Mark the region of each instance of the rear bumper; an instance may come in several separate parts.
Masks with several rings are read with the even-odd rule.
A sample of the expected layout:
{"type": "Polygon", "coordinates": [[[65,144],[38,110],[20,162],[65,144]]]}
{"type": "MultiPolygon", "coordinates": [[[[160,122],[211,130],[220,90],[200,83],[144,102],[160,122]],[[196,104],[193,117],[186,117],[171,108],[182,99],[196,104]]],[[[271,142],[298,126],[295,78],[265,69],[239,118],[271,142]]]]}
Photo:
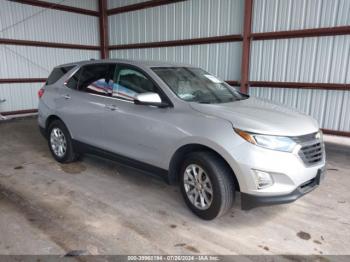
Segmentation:
{"type": "Polygon", "coordinates": [[[324,177],[325,173],[325,169],[319,169],[316,176],[312,179],[304,183],[297,188],[295,190],[288,194],[283,195],[265,196],[253,195],[245,193],[241,193],[241,206],[242,210],[249,210],[261,206],[273,205],[280,204],[289,203],[294,201],[317,188],[324,177]]]}

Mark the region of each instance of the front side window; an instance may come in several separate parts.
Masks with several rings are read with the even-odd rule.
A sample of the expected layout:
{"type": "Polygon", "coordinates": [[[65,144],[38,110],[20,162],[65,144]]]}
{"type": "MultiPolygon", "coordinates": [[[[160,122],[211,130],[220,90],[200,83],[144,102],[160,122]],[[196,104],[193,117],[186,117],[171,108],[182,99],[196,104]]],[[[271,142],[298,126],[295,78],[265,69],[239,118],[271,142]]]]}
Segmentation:
{"type": "Polygon", "coordinates": [[[141,72],[133,68],[126,66],[117,66],[114,76],[113,92],[113,96],[124,99],[129,100],[134,100],[138,94],[149,92],[156,92],[156,88],[152,81],[141,72]]]}
{"type": "Polygon", "coordinates": [[[151,69],[164,81],[177,96],[183,100],[190,102],[206,103],[210,104],[225,103],[245,99],[249,96],[240,93],[229,85],[199,68],[181,67],[160,67],[151,69]]]}
{"type": "Polygon", "coordinates": [[[110,96],[112,95],[113,79],[112,81],[115,65],[111,64],[91,64],[93,65],[88,65],[81,68],[81,72],[77,72],[77,76],[78,80],[77,89],[84,92],[95,94],[110,96]]]}

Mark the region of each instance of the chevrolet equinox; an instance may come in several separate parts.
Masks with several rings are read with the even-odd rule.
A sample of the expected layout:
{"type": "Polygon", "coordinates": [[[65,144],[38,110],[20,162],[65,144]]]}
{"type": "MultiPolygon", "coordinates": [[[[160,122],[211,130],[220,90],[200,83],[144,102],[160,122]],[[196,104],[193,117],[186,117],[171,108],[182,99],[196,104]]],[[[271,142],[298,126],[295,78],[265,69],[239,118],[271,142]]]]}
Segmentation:
{"type": "Polygon", "coordinates": [[[292,202],[317,187],[323,179],[325,170],[325,154],[322,134],[315,120],[298,112],[241,93],[223,81],[199,68],[187,65],[158,62],[118,60],[92,60],[62,65],[54,68],[43,88],[39,90],[39,111],[38,120],[41,131],[48,140],[49,147],[54,158],[61,163],[68,163],[74,161],[83,153],[95,154],[127,164],[153,174],[157,173],[165,176],[170,184],[179,184],[186,204],[195,214],[204,219],[209,220],[224,214],[232,207],[235,197],[235,192],[240,192],[242,209],[246,210],[259,206],[292,202]]]}

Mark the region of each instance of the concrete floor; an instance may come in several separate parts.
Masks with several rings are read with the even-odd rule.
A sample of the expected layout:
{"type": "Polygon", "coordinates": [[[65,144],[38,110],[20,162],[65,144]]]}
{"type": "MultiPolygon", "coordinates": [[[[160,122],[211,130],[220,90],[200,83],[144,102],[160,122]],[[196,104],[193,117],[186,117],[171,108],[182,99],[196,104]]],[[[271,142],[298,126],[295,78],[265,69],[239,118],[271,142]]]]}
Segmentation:
{"type": "Polygon", "coordinates": [[[168,185],[159,180],[109,161],[90,156],[84,157],[82,161],[66,165],[62,165],[54,161],[50,154],[47,144],[38,131],[35,118],[28,118],[0,123],[0,254],[64,254],[73,250],[85,254],[267,254],[350,254],[350,147],[334,144],[327,144],[328,172],[326,179],[319,188],[292,204],[259,208],[247,212],[239,210],[239,198],[230,214],[210,222],[200,220],[194,216],[185,205],[177,187],[168,185]]]}

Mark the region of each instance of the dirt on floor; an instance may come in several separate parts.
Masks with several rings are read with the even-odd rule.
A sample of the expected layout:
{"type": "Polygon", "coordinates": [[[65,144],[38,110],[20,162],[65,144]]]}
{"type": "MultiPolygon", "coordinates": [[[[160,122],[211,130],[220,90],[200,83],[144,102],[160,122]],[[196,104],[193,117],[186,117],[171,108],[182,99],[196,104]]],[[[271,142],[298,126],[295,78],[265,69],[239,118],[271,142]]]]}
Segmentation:
{"type": "Polygon", "coordinates": [[[179,190],[176,186],[169,186],[164,181],[116,163],[93,156],[84,156],[80,162],[63,165],[55,162],[49,151],[46,140],[41,136],[34,118],[24,118],[0,123],[0,254],[129,254],[191,254],[195,255],[210,254],[248,254],[321,255],[350,254],[350,147],[334,144],[327,144],[328,172],[324,181],[316,190],[291,204],[258,208],[248,211],[239,210],[240,202],[238,193],[235,205],[229,214],[213,221],[203,221],[193,215],[185,205],[179,190]]]}

